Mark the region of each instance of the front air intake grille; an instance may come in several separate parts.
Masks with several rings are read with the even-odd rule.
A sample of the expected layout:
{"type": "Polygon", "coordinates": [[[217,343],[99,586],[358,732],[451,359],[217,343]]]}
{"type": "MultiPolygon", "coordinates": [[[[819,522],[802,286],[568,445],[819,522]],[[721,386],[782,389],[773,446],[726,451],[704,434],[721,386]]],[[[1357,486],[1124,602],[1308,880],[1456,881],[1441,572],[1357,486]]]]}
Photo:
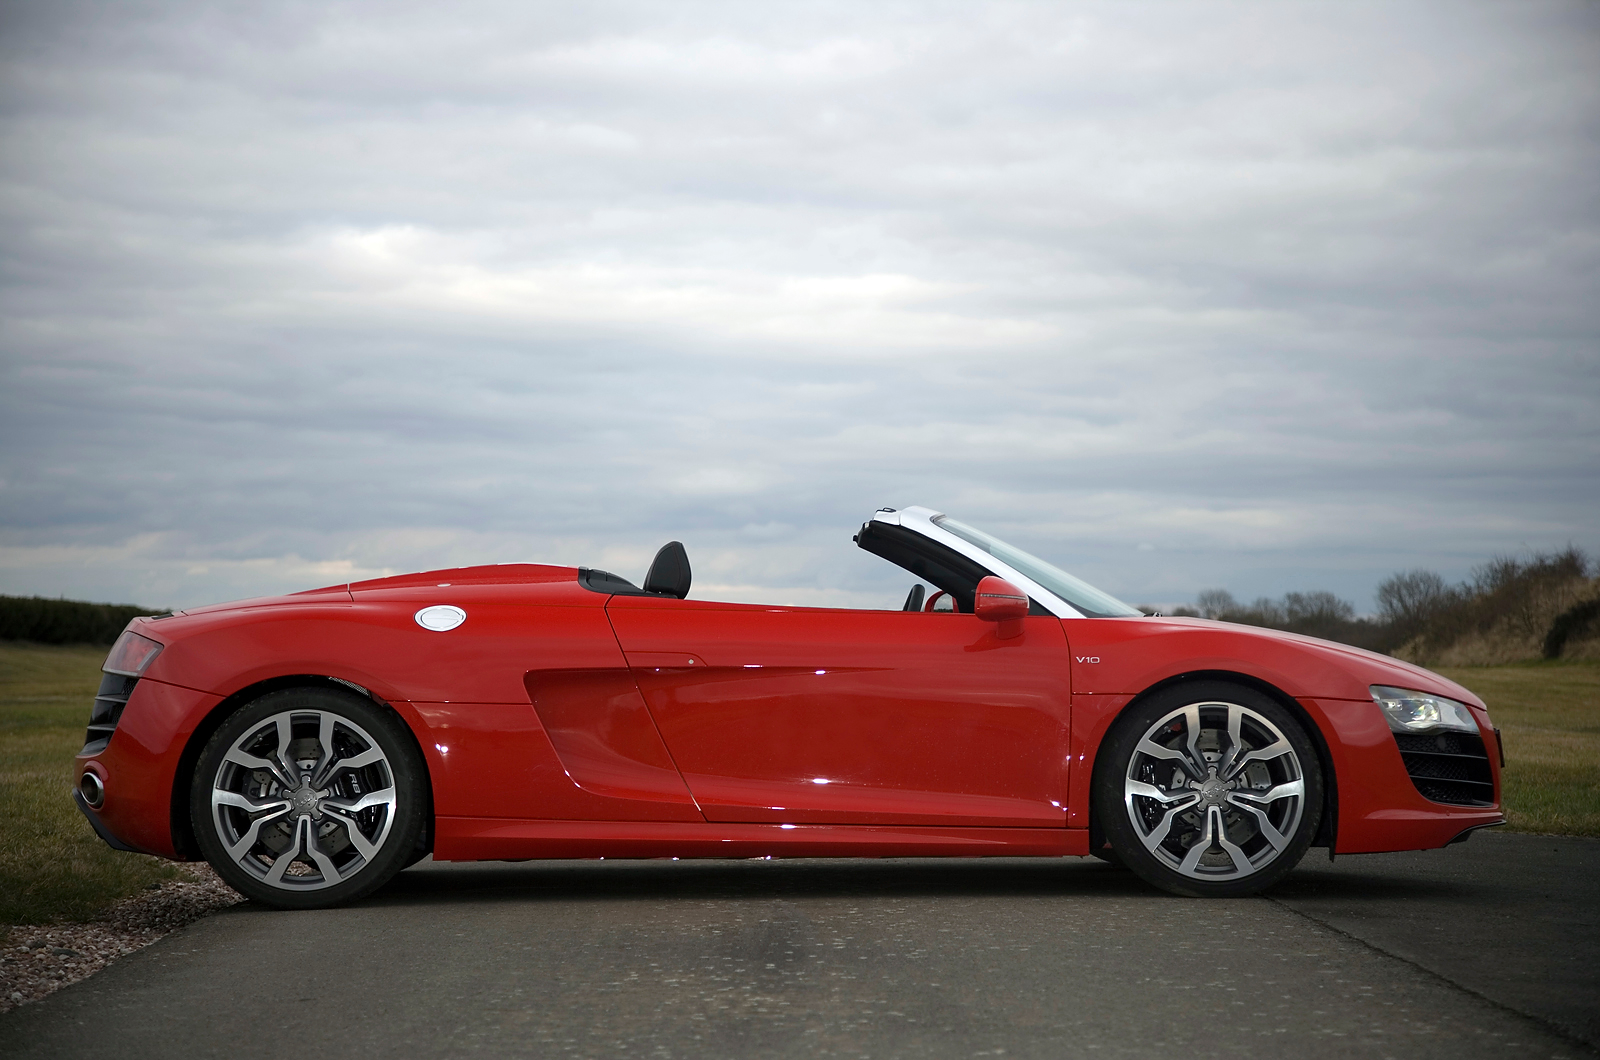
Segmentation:
{"type": "Polygon", "coordinates": [[[1481,737],[1475,734],[1451,732],[1434,735],[1394,734],[1407,771],[1418,792],[1429,800],[1454,805],[1493,806],[1494,788],[1489,759],[1481,737]]]}
{"type": "Polygon", "coordinates": [[[86,736],[86,743],[80,754],[94,754],[105,748],[139,679],[122,675],[106,673],[103,677],[93,706],[86,736]]]}

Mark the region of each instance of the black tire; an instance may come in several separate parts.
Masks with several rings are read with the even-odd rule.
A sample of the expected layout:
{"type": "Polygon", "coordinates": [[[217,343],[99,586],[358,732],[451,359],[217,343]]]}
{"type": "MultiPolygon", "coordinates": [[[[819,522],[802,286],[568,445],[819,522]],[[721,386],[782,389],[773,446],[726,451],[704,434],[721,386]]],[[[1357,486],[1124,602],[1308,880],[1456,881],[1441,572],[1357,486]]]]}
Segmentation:
{"type": "Polygon", "coordinates": [[[1323,806],[1323,780],[1317,752],[1299,719],[1273,698],[1247,687],[1219,681],[1178,684],[1135,702],[1113,725],[1097,753],[1093,786],[1095,813],[1107,840],[1126,866],[1146,881],[1172,893],[1197,897],[1241,897],[1271,887],[1299,863],[1317,831],[1323,806]],[[1230,728],[1237,725],[1240,747],[1233,749],[1230,728]]]}
{"type": "Polygon", "coordinates": [[[191,821],[202,852],[221,878],[247,898],[284,909],[320,908],[357,900],[378,888],[414,859],[425,836],[429,801],[425,765],[407,726],[390,711],[353,693],[323,688],[298,688],[269,693],[240,708],[225,720],[199,755],[190,794],[191,821]],[[286,724],[289,755],[279,756],[286,724]]]}

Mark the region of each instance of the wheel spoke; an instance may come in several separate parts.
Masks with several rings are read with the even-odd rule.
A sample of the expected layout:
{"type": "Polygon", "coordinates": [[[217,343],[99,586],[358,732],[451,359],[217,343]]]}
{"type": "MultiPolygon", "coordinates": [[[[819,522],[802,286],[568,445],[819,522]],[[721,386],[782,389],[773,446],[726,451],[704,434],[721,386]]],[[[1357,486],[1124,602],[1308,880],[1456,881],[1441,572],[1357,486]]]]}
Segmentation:
{"type": "Polygon", "coordinates": [[[299,855],[307,840],[310,827],[310,817],[301,816],[296,819],[295,831],[290,845],[273,863],[265,877],[265,882],[281,887],[284,874],[291,864],[298,859],[299,855]]]}
{"type": "Polygon", "coordinates": [[[1198,741],[1201,733],[1200,704],[1192,704],[1184,708],[1183,714],[1187,730],[1186,743],[1190,771],[1196,779],[1203,780],[1208,776],[1208,764],[1198,746],[1198,741]]]}
{"type": "Polygon", "coordinates": [[[337,809],[324,805],[326,815],[343,827],[350,842],[365,860],[369,862],[375,858],[378,850],[360,831],[358,822],[337,809]]]}
{"type": "Polygon", "coordinates": [[[1194,875],[1200,859],[1214,844],[1217,830],[1216,826],[1221,823],[1221,816],[1214,807],[1207,810],[1201,836],[1190,847],[1180,867],[1183,872],[1194,875]]]}
{"type": "Polygon", "coordinates": [[[1281,737],[1266,747],[1248,751],[1233,762],[1230,770],[1223,775],[1224,779],[1232,779],[1253,761],[1270,761],[1286,754],[1293,754],[1293,749],[1287,740],[1281,737]]]}
{"type": "Polygon", "coordinates": [[[292,714],[283,712],[274,718],[278,743],[276,755],[289,777],[294,778],[291,786],[299,787],[299,771],[290,750],[293,741],[292,726],[292,714]]]}
{"type": "Polygon", "coordinates": [[[321,787],[325,786],[337,772],[348,769],[359,769],[385,760],[382,750],[374,746],[365,751],[347,758],[331,760],[325,768],[319,770],[317,777],[313,781],[314,786],[321,787]]]}
{"type": "Polygon", "coordinates": [[[1207,809],[1205,826],[1201,837],[1191,847],[1181,865],[1182,870],[1191,875],[1207,875],[1198,871],[1201,858],[1215,846],[1221,848],[1229,857],[1233,864],[1234,872],[1242,875],[1250,872],[1252,867],[1246,853],[1227,837],[1226,825],[1221,806],[1212,806],[1207,809]]]}
{"type": "Polygon", "coordinates": [[[1187,765],[1187,756],[1181,751],[1164,747],[1146,737],[1140,741],[1136,748],[1138,753],[1165,760],[1177,761],[1187,765]]]}
{"type": "Polygon", "coordinates": [[[1136,753],[1163,760],[1176,762],[1192,779],[1203,780],[1208,774],[1202,758],[1198,764],[1183,750],[1164,747],[1146,736],[1136,746],[1136,753]]]}
{"type": "Polygon", "coordinates": [[[282,811],[261,816],[252,820],[249,827],[239,840],[228,847],[229,856],[236,862],[242,861],[249,853],[259,839],[261,830],[267,825],[279,822],[288,811],[288,804],[284,803],[282,811]]]}
{"type": "MultiPolygon", "coordinates": [[[[1193,801],[1180,805],[1172,806],[1165,811],[1160,821],[1146,834],[1141,827],[1137,829],[1141,840],[1147,849],[1153,851],[1163,843],[1168,836],[1174,821],[1178,815],[1193,807],[1200,800],[1197,794],[1193,801]]],[[[1132,819],[1137,823],[1143,819],[1135,813],[1132,819]]],[[[1131,797],[1128,801],[1131,809],[1131,797]]]]}
{"type": "Polygon", "coordinates": [[[344,813],[351,814],[377,806],[393,807],[397,799],[393,786],[366,793],[356,800],[329,798],[320,801],[320,807],[325,810],[334,810],[344,813]]]}
{"type": "Polygon", "coordinates": [[[275,817],[288,810],[292,804],[287,799],[272,799],[256,800],[242,794],[215,788],[212,793],[212,807],[227,806],[241,808],[252,814],[268,810],[275,811],[271,816],[275,817]]]}
{"type": "Polygon", "coordinates": [[[224,756],[224,761],[255,771],[265,771],[271,774],[282,787],[292,789],[298,786],[298,779],[285,771],[280,763],[272,760],[252,755],[235,746],[224,756]]]}
{"type": "Polygon", "coordinates": [[[1200,799],[1200,794],[1192,790],[1182,790],[1175,792],[1169,792],[1155,786],[1140,781],[1130,780],[1125,783],[1125,791],[1127,795],[1154,799],[1164,804],[1169,804],[1182,800],[1184,808],[1192,805],[1200,799]]]}
{"type": "Polygon", "coordinates": [[[1230,795],[1228,801],[1234,808],[1252,815],[1261,834],[1276,851],[1280,851],[1289,845],[1289,837],[1282,834],[1271,821],[1263,808],[1242,800],[1237,800],[1230,795]]]}
{"type": "MultiPolygon", "coordinates": [[[[1229,856],[1237,873],[1241,875],[1250,873],[1253,869],[1248,856],[1239,846],[1232,842],[1227,833],[1222,808],[1220,806],[1211,808],[1216,820],[1215,834],[1217,843],[1229,856]]],[[[1283,849],[1276,846],[1274,851],[1283,849]]]]}
{"type": "MultiPolygon", "coordinates": [[[[340,881],[344,876],[329,856],[320,849],[316,833],[313,829],[308,835],[306,850],[321,872],[324,881],[330,883],[340,881]]],[[[347,825],[346,829],[354,841],[354,830],[347,825]]],[[[363,850],[363,854],[367,862],[371,862],[371,857],[363,850]]]]}
{"type": "Polygon", "coordinates": [[[334,765],[334,769],[358,769],[384,760],[383,752],[378,747],[373,747],[362,753],[337,761],[334,765]]]}
{"type": "Polygon", "coordinates": [[[336,759],[334,740],[335,716],[327,712],[320,714],[318,740],[320,751],[320,759],[312,782],[314,787],[322,787],[336,759]]]}
{"type": "Polygon", "coordinates": [[[1227,709],[1229,746],[1218,764],[1218,776],[1225,778],[1231,777],[1233,764],[1243,747],[1242,729],[1243,711],[1237,704],[1228,704],[1227,709]]]}
{"type": "Polygon", "coordinates": [[[1228,801],[1236,805],[1250,804],[1264,807],[1283,798],[1304,795],[1304,780],[1297,779],[1279,784],[1262,791],[1257,791],[1250,789],[1238,789],[1229,793],[1228,801]]]}

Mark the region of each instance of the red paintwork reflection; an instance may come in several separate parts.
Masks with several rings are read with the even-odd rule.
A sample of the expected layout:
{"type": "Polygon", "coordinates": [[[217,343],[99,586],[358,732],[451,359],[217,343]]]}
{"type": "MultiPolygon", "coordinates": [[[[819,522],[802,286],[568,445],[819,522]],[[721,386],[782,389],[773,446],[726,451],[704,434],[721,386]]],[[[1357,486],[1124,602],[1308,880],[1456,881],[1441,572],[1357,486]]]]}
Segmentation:
{"type": "Polygon", "coordinates": [[[681,802],[664,801],[653,795],[630,797],[615,790],[600,792],[580,788],[557,753],[529,704],[418,703],[404,705],[418,717],[414,728],[427,734],[426,752],[433,781],[436,813],[440,815],[508,819],[557,819],[591,821],[702,821],[684,792],[681,802]]]}
{"type": "Polygon", "coordinates": [[[1021,635],[1001,640],[994,625],[970,615],[828,610],[617,597],[608,611],[667,747],[709,821],[1064,826],[1069,696],[1065,637],[1056,618],[1027,619],[1021,635]]]}
{"type": "Polygon", "coordinates": [[[572,781],[588,792],[606,797],[669,804],[644,814],[649,819],[702,820],[686,785],[670,759],[631,674],[625,667],[599,670],[540,670],[526,674],[525,685],[548,737],[572,781]]]}

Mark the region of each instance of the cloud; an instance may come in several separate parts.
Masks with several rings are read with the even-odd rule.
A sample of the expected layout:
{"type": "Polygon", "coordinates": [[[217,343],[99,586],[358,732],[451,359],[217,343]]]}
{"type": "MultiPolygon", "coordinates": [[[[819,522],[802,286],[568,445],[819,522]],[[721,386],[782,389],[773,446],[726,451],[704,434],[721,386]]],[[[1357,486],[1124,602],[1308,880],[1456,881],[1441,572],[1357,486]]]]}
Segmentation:
{"type": "Polygon", "coordinates": [[[906,580],[852,550],[848,533],[879,504],[929,503],[997,530],[1126,597],[1170,601],[1224,583],[1241,596],[1326,587],[1359,599],[1396,567],[1423,565],[1454,575],[1498,549],[1600,544],[1600,327],[1597,322],[1600,17],[1586,4],[1246,5],[600,5],[558,10],[520,5],[289,4],[234,8],[178,3],[153,7],[21,3],[0,14],[0,359],[0,590],[183,604],[333,581],[318,574],[535,559],[614,566],[635,577],[663,539],[686,540],[704,591],[755,599],[899,602],[906,580]]]}

